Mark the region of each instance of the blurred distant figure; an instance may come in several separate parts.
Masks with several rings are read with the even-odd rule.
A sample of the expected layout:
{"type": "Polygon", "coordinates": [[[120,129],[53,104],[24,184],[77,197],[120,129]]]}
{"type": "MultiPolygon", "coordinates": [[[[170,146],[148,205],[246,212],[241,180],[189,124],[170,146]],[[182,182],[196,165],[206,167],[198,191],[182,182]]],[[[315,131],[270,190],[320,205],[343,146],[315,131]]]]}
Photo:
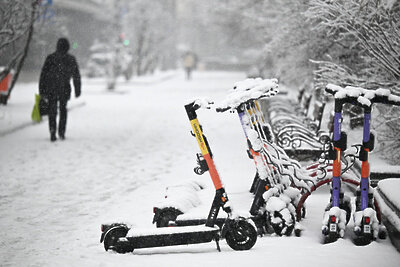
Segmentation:
{"type": "Polygon", "coordinates": [[[189,80],[191,79],[191,73],[194,68],[195,68],[197,59],[195,54],[194,53],[189,51],[190,52],[186,52],[183,59],[183,65],[185,69],[186,73],[186,77],[188,81],[189,80]]]}
{"type": "Polygon", "coordinates": [[[56,51],[53,53],[47,56],[41,72],[39,84],[39,92],[42,97],[48,99],[49,105],[49,120],[50,140],[53,142],[57,140],[56,136],[57,126],[56,118],[57,116],[57,108],[59,108],[60,115],[59,118],[58,135],[62,140],[65,139],[65,135],[67,118],[67,103],[71,95],[71,91],[70,80],[73,79],[74,88],[76,97],[79,97],[81,93],[81,79],[78,65],[74,56],[67,53],[70,47],[69,42],[66,38],[60,38],[57,43],[56,51]]]}

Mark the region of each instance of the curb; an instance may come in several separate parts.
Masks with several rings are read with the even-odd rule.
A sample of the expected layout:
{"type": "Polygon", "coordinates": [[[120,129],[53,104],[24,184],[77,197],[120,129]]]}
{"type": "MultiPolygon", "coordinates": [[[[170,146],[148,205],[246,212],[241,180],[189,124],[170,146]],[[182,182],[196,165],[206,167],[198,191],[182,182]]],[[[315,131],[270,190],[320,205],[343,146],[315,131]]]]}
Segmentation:
{"type": "MultiPolygon", "coordinates": [[[[400,232],[391,221],[387,216],[387,215],[382,212],[382,221],[385,226],[386,226],[390,240],[395,247],[400,253],[400,232]]],[[[377,199],[382,211],[382,206],[385,205],[390,209],[393,211],[394,215],[400,218],[400,211],[380,189],[378,185],[375,193],[375,197],[377,197],[377,199]]]]}

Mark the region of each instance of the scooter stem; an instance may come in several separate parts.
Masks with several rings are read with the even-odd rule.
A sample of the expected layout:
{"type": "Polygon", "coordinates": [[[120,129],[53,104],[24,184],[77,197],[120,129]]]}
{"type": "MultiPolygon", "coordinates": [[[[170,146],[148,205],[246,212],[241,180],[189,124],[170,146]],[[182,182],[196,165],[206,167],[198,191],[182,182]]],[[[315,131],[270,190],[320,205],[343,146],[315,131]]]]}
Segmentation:
{"type": "Polygon", "coordinates": [[[202,154],[207,163],[209,170],[209,172],[215,188],[217,191],[223,187],[220,177],[213,161],[211,151],[206,141],[200,126],[197,116],[196,110],[201,107],[197,105],[193,102],[184,106],[189,118],[195,137],[197,141],[202,154]]]}
{"type": "MultiPolygon", "coordinates": [[[[332,189],[332,207],[339,207],[340,199],[341,174],[341,148],[334,146],[334,150],[336,154],[336,158],[333,162],[333,168],[332,189]]],[[[334,126],[333,138],[334,144],[339,143],[341,138],[341,132],[342,112],[343,102],[339,100],[335,100],[334,126]]]]}
{"type": "MultiPolygon", "coordinates": [[[[364,149],[366,157],[363,159],[361,167],[361,179],[360,183],[361,197],[361,210],[368,208],[368,200],[369,186],[369,182],[370,168],[368,158],[369,148],[367,148],[363,146],[362,149],[364,149]]],[[[369,142],[370,140],[370,128],[371,114],[371,110],[366,108],[364,108],[364,112],[363,135],[363,143],[365,144],[369,142]]]]}

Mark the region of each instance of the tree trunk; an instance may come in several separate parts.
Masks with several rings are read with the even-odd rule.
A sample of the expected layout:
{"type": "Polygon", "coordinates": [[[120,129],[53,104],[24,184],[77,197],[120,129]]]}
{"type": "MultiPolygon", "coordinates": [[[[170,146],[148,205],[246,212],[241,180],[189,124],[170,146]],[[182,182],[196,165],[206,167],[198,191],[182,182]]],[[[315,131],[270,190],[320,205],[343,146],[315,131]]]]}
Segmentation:
{"type": "MultiPolygon", "coordinates": [[[[29,49],[29,47],[32,37],[34,30],[34,24],[36,17],[36,13],[39,2],[38,0],[33,0],[32,3],[31,18],[27,39],[22,55],[18,63],[17,62],[17,67],[14,75],[9,89],[8,88],[8,93],[5,99],[3,104],[7,105],[8,98],[9,98],[14,87],[18,79],[20,72],[22,68],[29,49]]],[[[7,71],[9,72],[12,70],[10,69],[7,71]]]]}

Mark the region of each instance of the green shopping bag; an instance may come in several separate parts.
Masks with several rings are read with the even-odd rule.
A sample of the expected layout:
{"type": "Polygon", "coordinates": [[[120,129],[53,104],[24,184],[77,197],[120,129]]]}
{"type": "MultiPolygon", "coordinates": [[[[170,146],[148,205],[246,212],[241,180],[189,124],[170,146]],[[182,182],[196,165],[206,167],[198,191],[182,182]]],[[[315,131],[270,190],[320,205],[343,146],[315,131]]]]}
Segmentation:
{"type": "Polygon", "coordinates": [[[35,94],[35,103],[32,112],[31,117],[34,122],[41,122],[42,118],[40,113],[39,106],[40,98],[41,98],[39,94],[35,94]]]}

